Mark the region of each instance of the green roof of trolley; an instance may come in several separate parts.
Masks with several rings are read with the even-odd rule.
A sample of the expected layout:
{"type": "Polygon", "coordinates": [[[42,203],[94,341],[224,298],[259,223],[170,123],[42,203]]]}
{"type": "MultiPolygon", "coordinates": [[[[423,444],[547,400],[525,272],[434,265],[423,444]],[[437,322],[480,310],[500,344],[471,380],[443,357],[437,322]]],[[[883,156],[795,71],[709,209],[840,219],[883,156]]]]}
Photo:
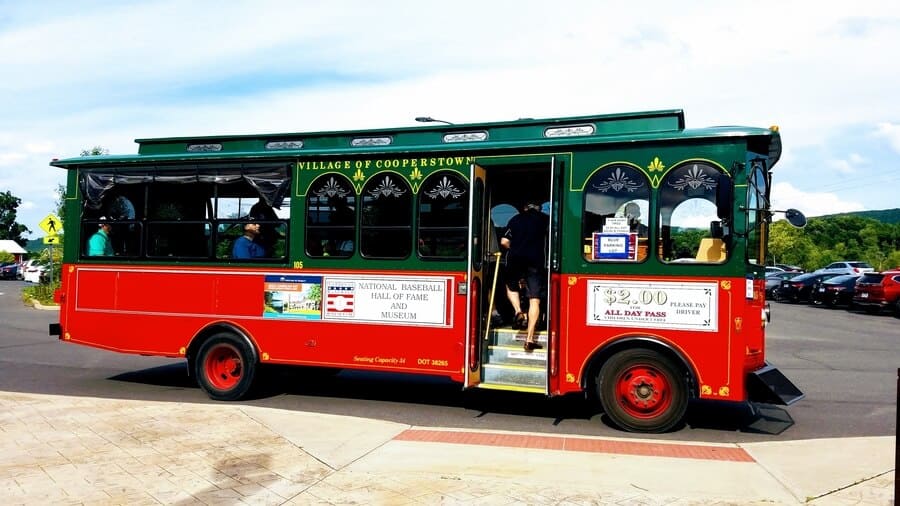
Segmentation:
{"type": "Polygon", "coordinates": [[[566,146],[728,136],[772,136],[770,150],[780,154],[777,129],[731,126],[685,129],[684,112],[680,109],[639,112],[461,124],[442,124],[408,127],[337,131],[152,138],[137,139],[139,153],[128,155],[99,155],[54,160],[50,164],[61,168],[158,163],[210,160],[290,158],[314,156],[346,156],[380,154],[513,150],[525,148],[542,148],[559,149],[566,146]]]}

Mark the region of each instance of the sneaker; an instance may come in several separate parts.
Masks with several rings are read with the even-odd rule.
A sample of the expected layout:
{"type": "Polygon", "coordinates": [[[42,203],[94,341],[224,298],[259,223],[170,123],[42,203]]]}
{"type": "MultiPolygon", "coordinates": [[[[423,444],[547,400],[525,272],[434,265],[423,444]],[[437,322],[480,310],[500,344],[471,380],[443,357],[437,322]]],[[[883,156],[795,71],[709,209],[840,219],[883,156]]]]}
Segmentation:
{"type": "Polygon", "coordinates": [[[513,329],[523,329],[527,328],[528,320],[527,314],[523,312],[518,312],[515,317],[513,325],[513,329]]]}

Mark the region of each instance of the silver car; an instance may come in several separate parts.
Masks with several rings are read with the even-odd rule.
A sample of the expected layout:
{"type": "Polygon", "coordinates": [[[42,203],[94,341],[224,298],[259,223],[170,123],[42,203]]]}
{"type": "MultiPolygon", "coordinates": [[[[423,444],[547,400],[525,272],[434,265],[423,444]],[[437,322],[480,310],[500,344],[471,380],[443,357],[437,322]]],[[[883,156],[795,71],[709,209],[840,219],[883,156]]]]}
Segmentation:
{"type": "Polygon", "coordinates": [[[816,270],[815,272],[820,273],[848,274],[861,274],[867,272],[873,272],[876,270],[869,264],[862,261],[841,261],[839,262],[834,262],[821,269],[816,270]]]}

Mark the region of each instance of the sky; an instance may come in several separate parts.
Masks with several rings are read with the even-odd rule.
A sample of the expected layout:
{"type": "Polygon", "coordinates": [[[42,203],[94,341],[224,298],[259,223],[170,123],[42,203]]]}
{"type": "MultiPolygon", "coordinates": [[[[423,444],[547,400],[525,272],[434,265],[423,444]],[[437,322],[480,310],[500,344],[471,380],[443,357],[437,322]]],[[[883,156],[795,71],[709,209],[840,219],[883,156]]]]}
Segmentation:
{"type": "Polygon", "coordinates": [[[643,1],[639,2],[498,0],[416,1],[230,1],[0,0],[0,192],[9,191],[22,200],[16,220],[31,229],[30,239],[42,236],[38,223],[56,208],[56,187],[65,181],[65,170],[48,166],[51,159],[72,157],[97,145],[114,154],[136,154],[135,138],[312,131],[415,126],[416,115],[463,123],[683,108],[687,127],[736,125],[780,128],[784,151],[774,170],[773,205],[776,209],[799,208],[809,216],[900,207],[900,101],[895,97],[900,86],[900,1],[643,1]]]}

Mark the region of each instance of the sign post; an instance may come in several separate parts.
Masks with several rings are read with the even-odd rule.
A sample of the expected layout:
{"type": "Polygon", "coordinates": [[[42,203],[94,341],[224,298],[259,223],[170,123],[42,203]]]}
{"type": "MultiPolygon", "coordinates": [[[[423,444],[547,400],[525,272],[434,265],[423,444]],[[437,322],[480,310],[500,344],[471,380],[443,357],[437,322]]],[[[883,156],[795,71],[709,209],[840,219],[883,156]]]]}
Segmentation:
{"type": "Polygon", "coordinates": [[[53,285],[54,280],[53,275],[53,271],[54,245],[59,244],[59,234],[62,230],[62,222],[55,214],[51,213],[46,216],[39,224],[40,228],[47,234],[43,239],[43,243],[49,245],[50,255],[49,254],[50,285],[53,285]]]}

